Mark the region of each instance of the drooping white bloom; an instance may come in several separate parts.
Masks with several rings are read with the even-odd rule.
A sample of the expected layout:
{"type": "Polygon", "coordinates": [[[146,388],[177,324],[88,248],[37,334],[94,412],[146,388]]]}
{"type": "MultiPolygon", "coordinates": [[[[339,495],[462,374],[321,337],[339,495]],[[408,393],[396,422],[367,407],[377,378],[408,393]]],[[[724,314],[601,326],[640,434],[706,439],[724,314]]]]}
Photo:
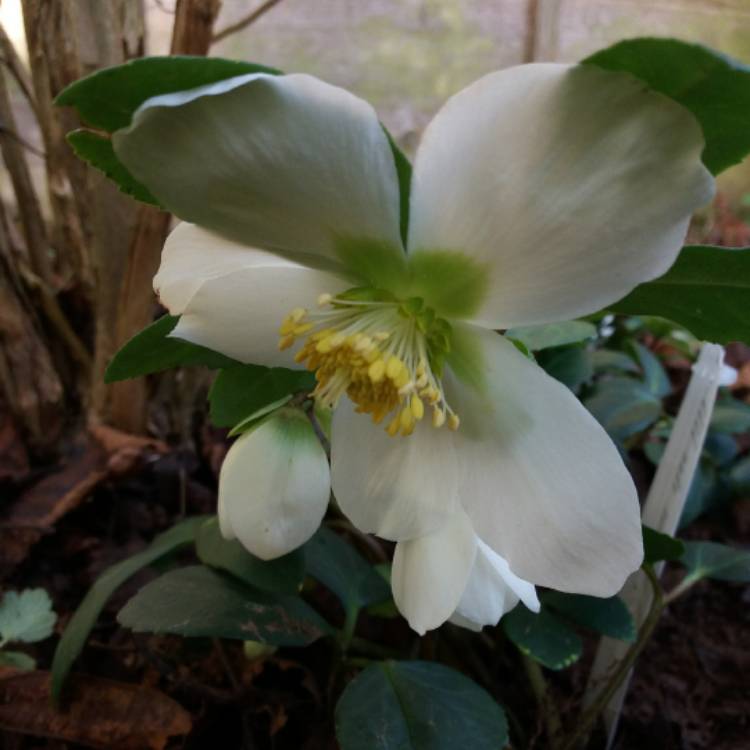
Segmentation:
{"type": "Polygon", "coordinates": [[[278,411],[250,431],[243,434],[231,447],[223,463],[220,475],[218,515],[222,534],[227,538],[237,538],[258,557],[265,560],[276,558],[293,550],[308,540],[317,529],[326,511],[330,494],[330,475],[327,457],[307,417],[299,410],[285,408],[278,411]]]}
{"type": "MultiPolygon", "coordinates": [[[[519,600],[536,609],[535,585],[601,596],[614,594],[642,559],[638,503],[632,481],[610,439],[572,394],[493,330],[565,320],[594,312],[669,269],[679,252],[692,210],[710,200],[714,183],[699,159],[704,140],[690,113],[631,77],[584,66],[537,64],[491,73],[449,100],[428,127],[417,152],[411,184],[409,229],[402,238],[399,184],[392,149],[372,107],[348,93],[305,75],[248,75],[146,101],[113,141],[118,156],[164,205],[185,221],[168,238],[154,286],[171,313],[182,315],[173,334],[249,363],[310,367],[318,376],[317,399],[335,408],[330,465],[333,489],[344,512],[363,530],[397,541],[392,584],[397,605],[420,634],[448,619],[475,628],[495,621],[519,600]]],[[[305,510],[306,494],[282,481],[277,463],[257,487],[264,446],[261,431],[238,440],[220,477],[223,524],[254,552],[284,551],[311,533],[321,516],[320,491],[305,510]],[[264,546],[265,526],[273,530],[271,547],[264,546]]],[[[325,476],[316,458],[309,469],[321,491],[325,476]]]]}

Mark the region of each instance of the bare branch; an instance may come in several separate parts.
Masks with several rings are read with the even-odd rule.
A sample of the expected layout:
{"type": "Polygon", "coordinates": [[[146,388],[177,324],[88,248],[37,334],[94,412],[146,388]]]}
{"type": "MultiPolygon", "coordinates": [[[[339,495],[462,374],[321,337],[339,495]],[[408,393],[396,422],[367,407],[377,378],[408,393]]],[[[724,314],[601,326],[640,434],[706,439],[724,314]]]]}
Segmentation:
{"type": "Polygon", "coordinates": [[[22,148],[17,139],[11,136],[17,129],[9,93],[6,84],[5,71],[0,70],[0,153],[10,176],[30,263],[36,274],[46,282],[51,278],[51,267],[48,240],[40,204],[22,148]]]}
{"type": "Polygon", "coordinates": [[[221,0],[178,0],[175,10],[175,17],[170,52],[174,54],[206,55],[211,45],[213,34],[213,26],[221,7],[221,0]]]}
{"type": "Polygon", "coordinates": [[[33,92],[33,88],[30,77],[17,52],[11,40],[0,23],[0,61],[8,70],[15,80],[34,111],[36,114],[36,103],[33,92]]]}
{"type": "Polygon", "coordinates": [[[215,34],[211,42],[216,43],[233,34],[251,25],[275,6],[282,0],[266,0],[255,10],[237,22],[228,26],[215,34]]]}
{"type": "Polygon", "coordinates": [[[16,132],[10,128],[4,123],[0,121],[0,136],[6,136],[16,141],[21,146],[35,155],[43,159],[45,158],[45,153],[37,148],[35,146],[24,139],[16,132]]]}

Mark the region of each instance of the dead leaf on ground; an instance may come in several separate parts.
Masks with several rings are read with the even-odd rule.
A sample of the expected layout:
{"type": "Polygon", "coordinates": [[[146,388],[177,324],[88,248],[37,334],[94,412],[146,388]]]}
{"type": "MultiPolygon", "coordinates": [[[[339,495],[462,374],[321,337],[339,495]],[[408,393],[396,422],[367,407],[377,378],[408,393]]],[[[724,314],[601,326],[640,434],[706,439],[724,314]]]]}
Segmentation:
{"type": "Polygon", "coordinates": [[[69,678],[66,690],[66,702],[62,709],[55,708],[50,698],[50,673],[45,671],[25,672],[0,667],[0,727],[10,731],[74,742],[93,748],[105,748],[109,750],[163,750],[170,736],[189,734],[192,725],[190,714],[170,697],[155,689],[88,676],[74,675],[69,678]]]}
{"type": "Polygon", "coordinates": [[[119,432],[110,428],[101,426],[91,428],[87,434],[79,436],[72,447],[67,460],[60,470],[44,478],[29,488],[13,503],[0,523],[0,579],[26,558],[29,550],[44,534],[52,530],[58,520],[84,502],[101,482],[110,477],[122,476],[136,469],[143,455],[147,453],[164,453],[167,449],[164,444],[155,440],[119,432]]]}
{"type": "Polygon", "coordinates": [[[142,451],[149,451],[159,453],[166,453],[168,449],[167,445],[162,441],[145,436],[141,436],[123,432],[102,424],[90,424],[89,432],[102,446],[110,454],[114,454],[119,450],[136,448],[142,451]]]}
{"type": "Polygon", "coordinates": [[[26,477],[29,473],[30,467],[28,453],[11,416],[7,414],[0,414],[0,482],[7,481],[16,482],[26,477]]]}

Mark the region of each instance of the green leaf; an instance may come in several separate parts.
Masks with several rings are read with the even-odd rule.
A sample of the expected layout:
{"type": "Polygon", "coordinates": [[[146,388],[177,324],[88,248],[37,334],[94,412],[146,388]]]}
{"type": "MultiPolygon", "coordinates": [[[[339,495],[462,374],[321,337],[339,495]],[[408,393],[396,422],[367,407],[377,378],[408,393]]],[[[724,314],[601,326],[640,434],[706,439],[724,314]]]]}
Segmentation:
{"type": "Polygon", "coordinates": [[[464,675],[435,662],[408,661],[388,661],[369,666],[347,686],[338,702],[335,713],[336,735],[342,750],[454,750],[463,746],[475,750],[499,750],[508,743],[507,724],[503,710],[488,693],[464,675]]]}
{"type": "Polygon", "coordinates": [[[680,561],[687,569],[686,580],[697,581],[706,578],[725,581],[746,583],[750,581],[750,551],[731,547],[713,542],[685,542],[685,550],[680,561]]]}
{"type": "Polygon", "coordinates": [[[393,153],[399,187],[400,211],[400,233],[403,244],[406,248],[408,234],[410,205],[410,191],[412,171],[412,167],[408,159],[400,149],[387,129],[383,127],[387,137],[393,153]]]}
{"type": "Polygon", "coordinates": [[[732,434],[744,433],[750,431],[750,407],[742,402],[732,398],[728,398],[716,402],[713,410],[710,423],[710,429],[717,432],[732,434]]]}
{"type": "Polygon", "coordinates": [[[714,465],[702,456],[696,468],[679,522],[678,528],[682,529],[707,511],[722,494],[718,473],[714,465]]]}
{"type": "Polygon", "coordinates": [[[12,651],[0,651],[0,667],[8,667],[26,671],[30,671],[36,669],[36,662],[34,658],[22,652],[12,651]]]}
{"type": "Polygon", "coordinates": [[[262,592],[204,566],[190,566],[169,572],[142,588],[118,614],[118,622],[136,632],[167,633],[190,637],[214,637],[256,641],[277,646],[304,646],[331,632],[330,626],[300,597],[262,592]]]}
{"type": "Polygon", "coordinates": [[[619,377],[601,382],[592,396],[585,400],[584,404],[616,442],[622,442],[647,428],[659,418],[662,412],[662,402],[641,383],[629,378],[619,377]]]}
{"type": "Polygon", "coordinates": [[[520,603],[500,621],[506,635],[523,653],[550,669],[559,670],[570,666],[580,658],[582,651],[582,642],[578,635],[564,622],[544,608],[537,614],[533,613],[520,603]]]}
{"type": "Polygon", "coordinates": [[[110,132],[129,126],[134,113],[143,102],[154,96],[197,88],[236,76],[252,73],[279,74],[276,69],[247,62],[197,56],[142,57],[125,64],[100,70],[69,85],[56,98],[55,103],[60,106],[74,106],[82,120],[95,127],[110,132]]]}
{"type": "Polygon", "coordinates": [[[635,622],[625,603],[617,596],[604,598],[582,595],[567,594],[549,590],[541,595],[541,600],[544,606],[550,608],[576,624],[606,636],[628,642],[634,642],[637,634],[635,622]]]}
{"type": "Polygon", "coordinates": [[[106,603],[114,591],[139,570],[155,562],[178,548],[194,541],[198,529],[206,520],[205,515],[186,519],[156,537],[147,548],[133,556],[110,567],[97,579],[75,612],[67,626],[55,650],[52,667],[52,694],[55,699],[59,698],[63,685],[73,663],[82,650],[90,632],[106,603]]]}
{"type": "Polygon", "coordinates": [[[583,61],[609,70],[629,72],[644,81],[653,89],[673,99],[693,113],[702,128],[706,144],[702,157],[707,167],[715,174],[740,161],[750,152],[750,67],[722,54],[701,46],[672,39],[642,38],[623,41],[597,53],[583,61]]]}
{"type": "Polygon", "coordinates": [[[647,563],[676,560],[680,559],[684,552],[685,548],[685,543],[671,536],[657,531],[647,526],[642,526],[644,550],[644,562],[647,563]]]}
{"type": "Polygon", "coordinates": [[[12,591],[6,592],[0,604],[0,641],[7,642],[21,642],[32,643],[46,639],[52,634],[57,617],[52,608],[52,603],[48,594],[44,589],[27,589],[20,592],[12,591]]]}
{"type": "Polygon", "coordinates": [[[750,494],[750,455],[747,455],[732,466],[729,472],[729,482],[732,489],[737,495],[746,495],[750,494]]]}
{"type": "Polygon", "coordinates": [[[565,347],[545,349],[537,355],[537,360],[547,373],[564,384],[574,392],[578,391],[584,383],[588,382],[593,377],[593,370],[591,360],[591,353],[579,346],[574,345],[565,347]]]}
{"type": "Polygon", "coordinates": [[[593,368],[597,372],[613,370],[636,374],[638,373],[638,368],[635,362],[626,354],[622,352],[608,349],[601,349],[593,352],[591,356],[593,368]]]}
{"type": "Polygon", "coordinates": [[[663,398],[672,391],[671,383],[663,366],[659,360],[653,352],[641,344],[634,341],[632,347],[643,372],[644,382],[649,391],[659,398],[663,398]]]}
{"type": "Polygon", "coordinates": [[[109,364],[105,373],[105,382],[110,383],[161,371],[179,366],[189,366],[202,365],[214,369],[233,366],[240,364],[232,359],[204,347],[180,339],[168,337],[170,332],[175,328],[179,319],[178,316],[164,315],[130,339],[115,355],[109,364]]]}
{"type": "Polygon", "coordinates": [[[736,440],[730,435],[722,432],[709,431],[706,437],[704,448],[704,452],[710,459],[713,464],[718,467],[723,467],[730,463],[739,454],[739,447],[736,440]]]}
{"type": "Polygon", "coordinates": [[[731,249],[709,246],[686,246],[682,250],[676,262],[664,276],[636,287],[630,294],[608,308],[616,312],[631,315],[646,314],[664,317],[686,328],[699,338],[720,343],[735,341],[750,341],[750,248],[731,249]]]}
{"type": "Polygon", "coordinates": [[[204,564],[227,571],[241,580],[260,589],[274,592],[294,594],[298,592],[305,574],[305,560],[302,548],[270,561],[264,561],[256,557],[246,550],[238,540],[225,540],[220,533],[217,518],[206,521],[201,527],[196,538],[196,550],[199,558],[204,564]]]}
{"type": "Polygon", "coordinates": [[[122,192],[142,202],[159,207],[159,203],[146,187],[136,180],[116,156],[110,139],[88,130],[80,129],[68,133],[66,138],[78,157],[103,173],[116,184],[122,192]]]}
{"type": "Polygon", "coordinates": [[[523,343],[529,351],[535,351],[575,343],[595,337],[597,332],[596,326],[589,322],[575,320],[566,322],[543,325],[528,326],[512,328],[506,331],[505,335],[523,343]]]}
{"type": "Polygon", "coordinates": [[[238,365],[221,370],[215,380],[209,394],[211,420],[216,426],[232,427],[243,421],[263,408],[291,394],[301,391],[311,391],[315,386],[314,374],[306,370],[294,370],[283,368],[269,368],[257,365],[238,365]]]}
{"type": "Polygon", "coordinates": [[[340,600],[346,612],[353,608],[359,609],[368,605],[388,600],[391,595],[389,585],[380,573],[371,565],[348,543],[327,527],[322,526],[304,546],[307,572],[334,593],[340,600]]]}

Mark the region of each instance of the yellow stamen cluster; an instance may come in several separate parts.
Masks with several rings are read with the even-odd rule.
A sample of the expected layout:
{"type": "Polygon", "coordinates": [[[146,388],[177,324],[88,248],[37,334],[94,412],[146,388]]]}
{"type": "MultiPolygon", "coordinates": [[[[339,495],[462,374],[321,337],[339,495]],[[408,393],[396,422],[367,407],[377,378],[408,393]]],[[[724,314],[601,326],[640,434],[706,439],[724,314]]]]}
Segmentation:
{"type": "Polygon", "coordinates": [[[332,305],[333,311],[312,316],[303,308],[295,308],[281,323],[279,349],[290,348],[301,337],[307,338],[294,360],[315,373],[317,385],[312,395],[325,407],[335,407],[342,395],[346,394],[356,406],[356,412],[370,414],[375,423],[380,423],[391,414],[386,430],[389,435],[410,435],[425,415],[425,404],[432,408],[432,425],[437,428],[447,424],[453,431],[459,427],[459,417],[447,406],[442,387],[431,371],[423,339],[412,321],[398,315],[398,304],[349,302],[324,294],[318,300],[320,307],[332,305]]]}

